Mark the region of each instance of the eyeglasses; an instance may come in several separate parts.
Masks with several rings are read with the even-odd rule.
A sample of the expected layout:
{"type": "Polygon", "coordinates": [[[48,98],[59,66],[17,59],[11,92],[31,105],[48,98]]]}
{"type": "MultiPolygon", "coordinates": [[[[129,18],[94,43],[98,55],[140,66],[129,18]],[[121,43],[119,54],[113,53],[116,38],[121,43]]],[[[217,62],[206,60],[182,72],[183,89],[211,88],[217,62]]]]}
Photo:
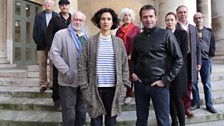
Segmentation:
{"type": "Polygon", "coordinates": [[[202,19],[204,17],[194,17],[194,19],[202,19]]]}
{"type": "Polygon", "coordinates": [[[74,21],[84,22],[84,19],[73,18],[74,21]]]}

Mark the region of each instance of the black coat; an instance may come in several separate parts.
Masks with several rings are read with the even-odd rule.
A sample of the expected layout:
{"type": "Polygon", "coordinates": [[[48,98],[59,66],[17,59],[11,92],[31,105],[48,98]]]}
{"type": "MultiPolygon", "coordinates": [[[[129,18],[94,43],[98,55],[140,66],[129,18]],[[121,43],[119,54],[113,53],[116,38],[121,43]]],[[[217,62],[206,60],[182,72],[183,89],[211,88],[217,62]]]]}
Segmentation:
{"type": "MultiPolygon", "coordinates": [[[[190,42],[191,53],[189,54],[192,54],[187,57],[189,57],[188,60],[187,70],[188,76],[188,81],[192,83],[195,82],[197,82],[197,77],[198,73],[197,68],[196,70],[197,65],[201,65],[201,48],[200,41],[198,36],[196,27],[190,24],[188,26],[188,36],[189,36],[188,38],[190,42]]],[[[180,24],[178,23],[177,22],[176,28],[178,29],[182,29],[180,24]]]]}
{"type": "MultiPolygon", "coordinates": [[[[46,13],[47,12],[43,11],[42,12],[36,15],[35,18],[33,29],[33,39],[37,46],[37,50],[41,50],[46,49],[46,40],[45,42],[47,26],[46,21],[46,13]]],[[[52,18],[56,16],[57,14],[56,12],[52,12],[52,18]]]]}
{"type": "Polygon", "coordinates": [[[182,54],[184,62],[182,67],[180,71],[174,80],[171,82],[170,87],[170,94],[176,96],[181,96],[181,97],[185,96],[187,89],[187,74],[186,67],[187,59],[188,43],[188,36],[186,31],[182,30],[176,29],[174,33],[175,36],[180,47],[182,54]]]}
{"type": "Polygon", "coordinates": [[[69,12],[69,18],[67,20],[63,18],[63,17],[60,13],[56,16],[54,17],[50,20],[46,33],[47,38],[46,36],[47,49],[48,47],[49,51],[54,37],[55,33],[60,30],[68,27],[68,26],[71,22],[71,15],[69,12]]]}

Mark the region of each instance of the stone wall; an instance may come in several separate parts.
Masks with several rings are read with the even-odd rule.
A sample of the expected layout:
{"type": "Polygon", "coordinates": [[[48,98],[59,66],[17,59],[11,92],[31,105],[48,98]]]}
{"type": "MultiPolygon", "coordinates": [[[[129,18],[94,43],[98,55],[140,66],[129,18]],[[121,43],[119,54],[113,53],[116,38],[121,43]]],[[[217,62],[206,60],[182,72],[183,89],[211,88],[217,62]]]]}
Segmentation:
{"type": "Polygon", "coordinates": [[[115,10],[117,14],[119,14],[121,9],[126,7],[131,8],[135,11],[136,15],[136,22],[135,20],[136,25],[140,26],[139,15],[139,10],[142,5],[146,4],[150,4],[154,5],[154,4],[153,0],[118,0],[81,0],[79,1],[78,2],[78,7],[80,11],[84,12],[87,16],[86,29],[90,36],[91,35],[95,34],[100,31],[99,30],[99,29],[94,26],[91,21],[90,21],[95,12],[100,9],[105,7],[114,9],[115,10]]]}

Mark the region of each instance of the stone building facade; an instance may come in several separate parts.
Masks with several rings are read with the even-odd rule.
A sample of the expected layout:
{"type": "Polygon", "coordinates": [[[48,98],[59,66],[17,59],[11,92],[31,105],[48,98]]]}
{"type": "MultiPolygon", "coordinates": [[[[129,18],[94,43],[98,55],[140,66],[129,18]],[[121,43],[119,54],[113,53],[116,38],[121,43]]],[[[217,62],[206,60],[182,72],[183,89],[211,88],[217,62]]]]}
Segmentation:
{"type": "MultiPolygon", "coordinates": [[[[205,26],[210,27],[214,30],[216,39],[217,54],[214,60],[220,63],[224,63],[224,35],[223,37],[224,29],[224,13],[222,13],[222,6],[224,2],[223,0],[122,0],[124,1],[116,0],[70,0],[71,4],[71,8],[70,11],[71,13],[77,10],[83,11],[87,16],[87,20],[85,29],[89,35],[93,35],[99,31],[90,21],[90,19],[95,12],[99,9],[103,7],[109,7],[114,9],[118,14],[122,8],[127,7],[134,9],[136,13],[136,19],[135,23],[140,26],[141,24],[139,20],[138,13],[141,6],[145,4],[151,4],[155,6],[157,10],[158,22],[158,26],[165,27],[164,17],[167,12],[171,11],[175,12],[176,7],[183,4],[188,7],[189,13],[189,21],[193,24],[193,16],[196,11],[201,11],[205,16],[205,26]]],[[[44,0],[0,0],[0,14],[3,16],[0,19],[0,64],[15,64],[19,66],[25,66],[31,64],[36,64],[36,52],[35,45],[32,39],[32,31],[35,14],[42,10],[42,5],[44,0]]],[[[55,11],[59,11],[57,1],[59,0],[55,0],[55,11]]]]}

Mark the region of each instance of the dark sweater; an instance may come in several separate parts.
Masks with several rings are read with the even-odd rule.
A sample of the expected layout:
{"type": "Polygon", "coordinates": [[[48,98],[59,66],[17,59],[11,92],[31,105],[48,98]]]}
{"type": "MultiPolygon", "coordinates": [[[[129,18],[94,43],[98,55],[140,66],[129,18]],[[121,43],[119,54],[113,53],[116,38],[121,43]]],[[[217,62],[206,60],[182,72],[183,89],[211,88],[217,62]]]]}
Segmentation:
{"type": "Polygon", "coordinates": [[[213,33],[211,29],[204,27],[201,29],[197,31],[201,33],[202,33],[202,38],[200,38],[201,46],[202,46],[201,50],[202,48],[201,53],[202,59],[209,59],[209,58],[214,56],[215,54],[215,38],[213,33]]]}
{"type": "Polygon", "coordinates": [[[54,37],[55,33],[60,30],[68,27],[68,26],[71,22],[71,15],[69,12],[69,18],[67,20],[62,17],[61,13],[59,13],[59,14],[51,19],[46,32],[46,36],[47,36],[46,38],[47,48],[50,50],[51,45],[54,37]]]}

